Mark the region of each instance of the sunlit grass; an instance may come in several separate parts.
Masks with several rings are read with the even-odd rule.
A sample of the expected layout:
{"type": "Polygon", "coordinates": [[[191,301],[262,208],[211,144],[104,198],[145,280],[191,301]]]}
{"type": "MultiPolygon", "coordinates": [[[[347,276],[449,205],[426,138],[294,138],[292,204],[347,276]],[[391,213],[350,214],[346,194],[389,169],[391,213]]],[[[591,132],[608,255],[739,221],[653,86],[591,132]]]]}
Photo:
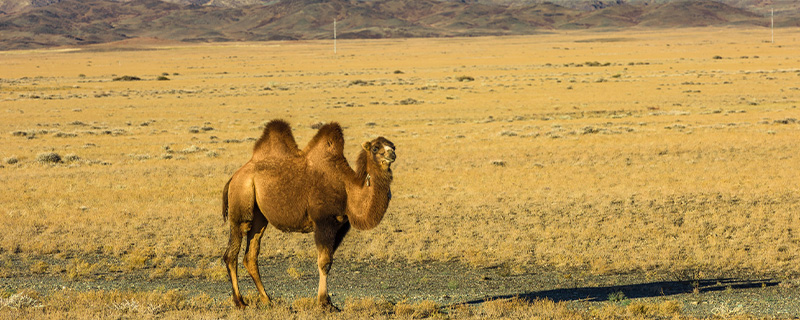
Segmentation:
{"type": "MultiPolygon", "coordinates": [[[[229,230],[220,212],[222,187],[232,172],[245,162],[264,122],[279,117],[292,122],[300,146],[312,136],[318,122],[339,121],[345,128],[347,157],[353,159],[362,141],[383,134],[398,146],[392,203],[383,222],[371,232],[351,232],[336,256],[337,260],[457,261],[476,266],[501,266],[509,276],[536,267],[586,270],[595,274],[643,272],[677,278],[729,273],[800,274],[800,239],[792,226],[800,225],[799,145],[797,43],[790,35],[780,47],[761,42],[762,30],[688,29],[668,32],[626,32],[624,41],[603,43],[578,41],[605,36],[588,31],[504,38],[344,41],[335,57],[326,42],[289,42],[159,48],[153,51],[92,52],[43,50],[22,54],[0,52],[3,71],[0,81],[0,185],[0,263],[11,264],[10,257],[32,257],[24,271],[5,267],[0,274],[58,274],[76,280],[92,278],[98,269],[145,270],[152,279],[204,278],[225,281],[224,267],[218,263],[229,230]],[[142,81],[111,81],[122,75],[137,75],[142,81]],[[62,265],[36,259],[54,256],[62,265]],[[177,265],[177,256],[195,265],[177,265]],[[100,255],[100,260],[81,259],[86,255],[100,255]],[[170,81],[154,80],[167,72],[170,81]]],[[[310,236],[268,231],[261,256],[316,257],[310,236]]],[[[385,314],[381,301],[350,305],[356,314],[385,314]]],[[[127,312],[148,312],[147,300],[113,300],[127,312]]],[[[606,314],[648,315],[656,306],[596,311],[606,314]]],[[[427,307],[397,303],[392,312],[413,317],[427,307]]],[[[501,302],[473,315],[505,315],[503,308],[520,302],[501,302]]],[[[287,270],[286,276],[304,276],[287,270]]]]}

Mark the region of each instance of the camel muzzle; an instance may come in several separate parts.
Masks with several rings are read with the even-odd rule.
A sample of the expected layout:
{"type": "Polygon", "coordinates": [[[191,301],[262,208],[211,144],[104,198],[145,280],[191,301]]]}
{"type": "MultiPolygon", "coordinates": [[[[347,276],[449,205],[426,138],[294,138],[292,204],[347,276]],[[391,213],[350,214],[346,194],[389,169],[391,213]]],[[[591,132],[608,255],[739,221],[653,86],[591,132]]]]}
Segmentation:
{"type": "Polygon", "coordinates": [[[394,162],[396,159],[396,154],[394,151],[390,150],[389,150],[385,161],[390,164],[394,162]]]}

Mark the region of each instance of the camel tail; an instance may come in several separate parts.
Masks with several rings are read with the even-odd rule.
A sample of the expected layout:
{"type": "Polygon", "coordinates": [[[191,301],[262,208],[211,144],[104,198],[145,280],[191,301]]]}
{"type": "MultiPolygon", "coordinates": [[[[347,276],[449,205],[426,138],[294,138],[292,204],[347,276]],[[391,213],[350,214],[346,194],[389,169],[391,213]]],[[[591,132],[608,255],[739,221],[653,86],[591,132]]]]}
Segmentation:
{"type": "Polygon", "coordinates": [[[229,186],[232,180],[232,178],[228,180],[228,181],[225,185],[223,190],[222,197],[222,209],[223,221],[227,221],[228,215],[228,196],[229,186]]]}

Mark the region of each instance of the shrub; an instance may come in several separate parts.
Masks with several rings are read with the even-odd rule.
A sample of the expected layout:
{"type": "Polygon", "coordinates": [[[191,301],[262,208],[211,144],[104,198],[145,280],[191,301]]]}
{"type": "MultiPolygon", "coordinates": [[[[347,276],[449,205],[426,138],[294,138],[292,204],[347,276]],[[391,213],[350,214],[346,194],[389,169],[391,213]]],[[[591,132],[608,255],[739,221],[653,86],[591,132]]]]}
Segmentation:
{"type": "Polygon", "coordinates": [[[407,98],[407,99],[399,101],[398,104],[403,105],[412,105],[418,104],[422,103],[418,100],[411,98],[407,98]]]}
{"type": "Polygon", "coordinates": [[[113,78],[113,81],[138,81],[142,79],[140,78],[135,76],[131,76],[125,75],[124,76],[113,78]]]}
{"type": "Polygon", "coordinates": [[[42,153],[38,154],[36,160],[41,163],[59,163],[63,160],[59,154],[52,152],[48,152],[46,153],[42,153]]]}
{"type": "Polygon", "coordinates": [[[0,298],[0,309],[8,308],[17,310],[22,309],[36,308],[40,308],[43,306],[40,302],[24,293],[18,293],[5,298],[0,298]]]}
{"type": "Polygon", "coordinates": [[[48,270],[50,266],[49,264],[43,261],[39,261],[37,262],[32,264],[30,268],[30,270],[34,273],[40,274],[47,273],[48,270]]]}
{"type": "Polygon", "coordinates": [[[316,305],[316,299],[314,298],[304,297],[296,300],[292,303],[292,306],[293,310],[302,311],[310,311],[312,312],[317,310],[316,305]]]}
{"type": "Polygon", "coordinates": [[[394,306],[392,303],[382,299],[370,298],[365,298],[360,300],[347,300],[344,309],[347,312],[367,318],[370,318],[381,315],[387,315],[393,312],[394,306]]]}
{"type": "Polygon", "coordinates": [[[489,300],[482,304],[481,309],[483,315],[489,318],[499,318],[508,317],[514,313],[523,309],[530,305],[526,301],[515,297],[516,298],[489,300]]]}
{"type": "Polygon", "coordinates": [[[207,151],[207,149],[195,146],[196,145],[192,145],[180,151],[180,153],[185,154],[191,154],[203,151],[207,151]]]}
{"type": "Polygon", "coordinates": [[[460,82],[468,82],[476,80],[473,77],[469,76],[459,76],[455,78],[460,82]]]}
{"type": "Polygon", "coordinates": [[[303,278],[304,277],[304,273],[296,268],[294,267],[288,267],[286,271],[292,279],[298,280],[303,278]]]}
{"type": "Polygon", "coordinates": [[[409,304],[408,302],[402,301],[396,304],[394,310],[396,315],[405,318],[411,318],[418,319],[431,317],[439,314],[439,308],[437,304],[433,301],[425,300],[426,301],[421,301],[415,304],[409,304]]]}
{"type": "Polygon", "coordinates": [[[612,302],[621,302],[628,299],[626,295],[621,291],[615,291],[617,292],[610,293],[608,296],[608,300],[612,302]]]}
{"type": "Polygon", "coordinates": [[[190,275],[189,269],[185,267],[176,267],[171,269],[168,273],[168,275],[170,279],[179,279],[188,278],[190,275]]]}
{"type": "Polygon", "coordinates": [[[151,159],[151,155],[147,154],[129,154],[128,156],[136,160],[141,160],[139,161],[147,160],[151,159]]]}
{"type": "Polygon", "coordinates": [[[167,77],[162,75],[163,76],[158,76],[156,80],[161,81],[166,81],[171,80],[167,77]]]}
{"type": "Polygon", "coordinates": [[[71,138],[76,137],[79,135],[75,133],[60,132],[58,132],[54,134],[54,137],[63,138],[71,138]]]}
{"type": "Polygon", "coordinates": [[[80,159],[80,157],[74,154],[69,154],[65,156],[63,160],[66,162],[72,162],[79,161],[80,159]]]}

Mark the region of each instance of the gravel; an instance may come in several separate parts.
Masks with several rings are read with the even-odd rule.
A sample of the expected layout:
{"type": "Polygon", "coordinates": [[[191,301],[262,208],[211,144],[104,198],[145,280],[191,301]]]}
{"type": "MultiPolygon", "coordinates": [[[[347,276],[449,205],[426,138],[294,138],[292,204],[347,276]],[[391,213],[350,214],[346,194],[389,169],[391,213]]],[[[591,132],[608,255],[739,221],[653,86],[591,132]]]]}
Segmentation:
{"type": "MultiPolygon", "coordinates": [[[[682,314],[699,317],[749,315],[760,317],[800,318],[800,281],[796,278],[724,277],[691,281],[669,280],[669,276],[658,276],[639,274],[609,275],[593,275],[580,271],[568,272],[542,269],[521,274],[511,274],[506,266],[475,268],[463,264],[438,262],[410,264],[401,262],[369,261],[356,262],[339,259],[335,261],[329,279],[329,290],[334,304],[342,306],[347,298],[382,297],[390,301],[433,301],[442,306],[461,304],[476,305],[489,300],[516,296],[526,299],[547,299],[562,301],[577,309],[595,308],[607,303],[627,304],[636,301],[656,303],[669,300],[678,302],[682,307],[682,314]]],[[[86,277],[73,281],[60,274],[31,274],[21,265],[0,279],[0,290],[15,292],[22,290],[33,290],[45,295],[56,290],[123,290],[144,291],[177,289],[190,295],[204,293],[220,301],[230,300],[230,284],[226,281],[213,281],[200,278],[168,279],[150,279],[148,269],[86,277]]],[[[261,258],[260,263],[262,278],[269,294],[274,298],[289,300],[315,296],[317,284],[316,261],[301,261],[297,259],[261,258]],[[287,273],[288,268],[295,268],[295,278],[287,273]]],[[[240,272],[239,280],[243,295],[255,295],[255,287],[246,272],[240,272]]],[[[187,261],[179,264],[192,264],[187,261]]]]}

